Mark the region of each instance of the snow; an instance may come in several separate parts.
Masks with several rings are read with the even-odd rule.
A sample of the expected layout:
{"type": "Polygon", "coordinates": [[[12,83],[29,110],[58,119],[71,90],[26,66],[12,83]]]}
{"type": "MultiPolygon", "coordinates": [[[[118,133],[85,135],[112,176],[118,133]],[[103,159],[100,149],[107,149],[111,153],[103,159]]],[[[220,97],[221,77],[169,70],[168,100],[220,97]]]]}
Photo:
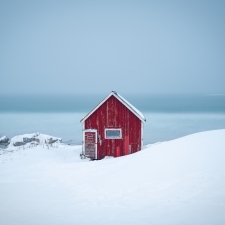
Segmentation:
{"type": "MultiPolygon", "coordinates": [[[[54,140],[58,140],[58,142],[61,142],[62,140],[61,138],[55,137],[48,135],[37,132],[35,133],[28,134],[18,135],[14,137],[10,140],[10,145],[8,146],[12,149],[13,147],[16,148],[13,144],[15,144],[17,142],[23,142],[24,140],[24,138],[34,138],[38,139],[40,144],[44,144],[45,142],[49,142],[50,139],[54,140]]],[[[29,145],[29,143],[25,144],[28,145],[29,145]]]]}
{"type": "Polygon", "coordinates": [[[7,138],[7,136],[3,136],[1,137],[0,138],[0,142],[3,141],[5,141],[7,138]]]}
{"type": "Polygon", "coordinates": [[[143,114],[135,107],[120,95],[117,93],[116,94],[117,96],[128,105],[129,108],[131,108],[131,110],[135,112],[145,121],[146,121],[146,120],[143,114]]]}
{"type": "Polygon", "coordinates": [[[81,146],[70,146],[60,143],[56,143],[52,146],[40,145],[36,147],[9,147],[0,153],[0,224],[14,225],[39,224],[125,224],[166,224],[219,225],[225,224],[225,130],[216,130],[191,135],[171,141],[154,144],[146,146],[144,150],[134,154],[117,158],[107,157],[103,160],[96,161],[80,160],[81,146]]]}
{"type": "Polygon", "coordinates": [[[85,120],[101,106],[107,99],[113,95],[115,97],[122,103],[124,104],[135,114],[142,120],[145,122],[146,122],[146,120],[143,114],[130,103],[120,95],[117,92],[113,91],[105,98],[91,111],[84,117],[82,118],[80,122],[83,122],[85,120]]]}
{"type": "Polygon", "coordinates": [[[10,139],[6,136],[2,136],[1,138],[0,136],[0,144],[8,144],[9,140],[10,139]]]}

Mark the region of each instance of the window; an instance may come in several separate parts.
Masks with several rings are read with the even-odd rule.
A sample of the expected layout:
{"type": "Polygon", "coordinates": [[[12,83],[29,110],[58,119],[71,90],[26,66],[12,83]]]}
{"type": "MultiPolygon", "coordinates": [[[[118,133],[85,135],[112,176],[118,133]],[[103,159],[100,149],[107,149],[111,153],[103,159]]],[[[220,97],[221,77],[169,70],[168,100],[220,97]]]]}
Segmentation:
{"type": "Polygon", "coordinates": [[[122,133],[121,128],[106,128],[105,131],[105,138],[108,139],[121,139],[122,137],[122,133]]]}

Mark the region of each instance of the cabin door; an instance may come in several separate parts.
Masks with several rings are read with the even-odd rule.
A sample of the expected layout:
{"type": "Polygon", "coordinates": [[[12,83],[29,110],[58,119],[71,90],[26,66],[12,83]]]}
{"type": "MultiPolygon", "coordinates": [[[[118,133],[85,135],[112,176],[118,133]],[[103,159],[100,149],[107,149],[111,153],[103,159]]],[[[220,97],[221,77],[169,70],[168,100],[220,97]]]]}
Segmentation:
{"type": "Polygon", "coordinates": [[[92,159],[97,159],[97,130],[91,129],[87,130],[84,130],[83,133],[83,138],[84,142],[83,143],[83,147],[84,155],[92,159]]]}

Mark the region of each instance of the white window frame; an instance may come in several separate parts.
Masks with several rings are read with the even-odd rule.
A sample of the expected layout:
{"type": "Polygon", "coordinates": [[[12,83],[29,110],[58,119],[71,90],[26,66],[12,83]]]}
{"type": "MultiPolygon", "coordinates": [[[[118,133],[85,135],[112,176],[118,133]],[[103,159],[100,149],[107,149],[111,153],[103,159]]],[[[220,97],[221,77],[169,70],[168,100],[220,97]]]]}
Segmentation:
{"type": "Polygon", "coordinates": [[[120,128],[105,128],[105,139],[122,139],[122,129],[120,128]],[[109,131],[119,131],[120,132],[120,136],[118,137],[107,137],[106,132],[109,131]]]}

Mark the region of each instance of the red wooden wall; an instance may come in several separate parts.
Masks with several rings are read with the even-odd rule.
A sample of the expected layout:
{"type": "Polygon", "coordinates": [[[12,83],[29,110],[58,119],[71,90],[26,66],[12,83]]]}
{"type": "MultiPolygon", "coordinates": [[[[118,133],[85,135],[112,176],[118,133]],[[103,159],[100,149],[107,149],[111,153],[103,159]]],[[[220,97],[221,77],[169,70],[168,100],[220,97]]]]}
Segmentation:
{"type": "Polygon", "coordinates": [[[141,142],[142,142],[141,138],[142,121],[125,106],[117,99],[112,95],[107,101],[102,104],[99,108],[84,121],[84,129],[98,129],[98,142],[97,146],[98,150],[98,159],[102,159],[106,156],[115,156],[113,157],[119,156],[126,155],[128,149],[126,149],[126,142],[131,146],[129,153],[133,153],[141,150],[141,142]],[[105,139],[104,132],[106,128],[122,128],[122,139],[105,139]],[[103,140],[102,141],[102,145],[100,145],[99,139],[103,140]],[[125,137],[128,136],[129,138],[125,137]]]}

